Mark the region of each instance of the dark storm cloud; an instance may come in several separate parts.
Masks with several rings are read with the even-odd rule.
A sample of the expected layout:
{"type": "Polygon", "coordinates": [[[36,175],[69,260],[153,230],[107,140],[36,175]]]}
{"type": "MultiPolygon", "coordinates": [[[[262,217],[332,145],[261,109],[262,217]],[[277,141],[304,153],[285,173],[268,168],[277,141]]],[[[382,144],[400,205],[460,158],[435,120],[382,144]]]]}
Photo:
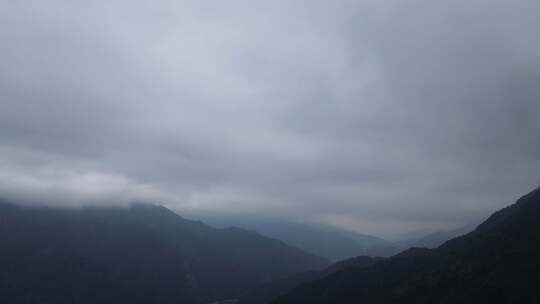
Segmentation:
{"type": "Polygon", "coordinates": [[[339,1],[244,1],[222,2],[164,1],[94,1],[90,3],[57,1],[4,1],[0,6],[0,170],[0,189],[5,196],[66,205],[155,200],[180,210],[194,209],[279,216],[329,222],[370,233],[389,234],[399,230],[432,227],[454,227],[474,221],[503,206],[539,183],[540,151],[540,41],[537,34],[540,23],[538,1],[339,1]]]}

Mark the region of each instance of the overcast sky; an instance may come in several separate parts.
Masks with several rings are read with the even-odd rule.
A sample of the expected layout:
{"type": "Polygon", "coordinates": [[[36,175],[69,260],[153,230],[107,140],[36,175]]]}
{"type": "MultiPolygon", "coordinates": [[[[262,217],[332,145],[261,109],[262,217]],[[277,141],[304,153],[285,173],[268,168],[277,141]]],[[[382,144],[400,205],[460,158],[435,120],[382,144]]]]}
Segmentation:
{"type": "Polygon", "coordinates": [[[368,233],[386,235],[421,228],[453,228],[475,221],[506,205],[540,184],[540,0],[504,0],[274,1],[111,1],[29,1],[0,0],[0,195],[29,202],[73,206],[84,204],[122,204],[135,200],[158,202],[181,212],[192,210],[268,216],[329,223],[368,233]]]}

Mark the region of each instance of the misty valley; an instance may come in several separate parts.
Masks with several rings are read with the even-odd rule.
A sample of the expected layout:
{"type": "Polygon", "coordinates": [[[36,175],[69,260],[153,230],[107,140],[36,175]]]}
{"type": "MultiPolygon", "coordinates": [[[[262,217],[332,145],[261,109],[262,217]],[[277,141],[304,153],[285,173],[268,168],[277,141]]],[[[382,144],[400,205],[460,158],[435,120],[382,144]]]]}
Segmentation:
{"type": "Polygon", "coordinates": [[[239,228],[214,228],[198,221],[187,220],[160,205],[134,204],[129,207],[97,207],[72,209],[15,205],[7,201],[0,202],[0,302],[5,303],[163,303],[223,304],[290,303],[465,303],[538,303],[540,296],[535,287],[540,280],[540,188],[521,198],[514,204],[496,212],[471,232],[451,239],[434,249],[413,247],[387,257],[357,256],[334,262],[250,230],[239,228]]]}

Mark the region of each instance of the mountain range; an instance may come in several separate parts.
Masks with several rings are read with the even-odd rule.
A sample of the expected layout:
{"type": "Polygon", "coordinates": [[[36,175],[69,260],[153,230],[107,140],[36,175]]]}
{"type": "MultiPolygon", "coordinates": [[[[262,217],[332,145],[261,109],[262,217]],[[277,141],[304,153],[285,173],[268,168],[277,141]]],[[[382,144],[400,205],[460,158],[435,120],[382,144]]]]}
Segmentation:
{"type": "Polygon", "coordinates": [[[400,245],[390,242],[378,237],[346,230],[328,225],[312,223],[301,223],[292,221],[253,217],[231,216],[215,214],[211,215],[207,214],[197,214],[193,216],[203,219],[205,222],[218,227],[241,227],[247,229],[254,230],[264,235],[281,240],[306,252],[323,257],[333,262],[336,262],[358,256],[387,257],[398,253],[403,249],[400,245]]]}
{"type": "Polygon", "coordinates": [[[522,197],[514,204],[496,212],[471,232],[452,239],[435,248],[413,247],[387,258],[360,256],[331,264],[328,260],[303,251],[280,240],[263,236],[256,232],[239,228],[214,228],[201,222],[188,220],[161,206],[137,204],[124,208],[95,208],[65,209],[19,206],[6,201],[0,202],[0,303],[20,304],[25,303],[184,303],[191,304],[224,303],[250,304],[335,303],[416,303],[540,303],[540,294],[535,290],[540,278],[540,188],[522,197]]]}
{"type": "Polygon", "coordinates": [[[216,229],[199,222],[186,220],[164,207],[138,204],[127,208],[98,208],[66,209],[21,207],[3,201],[0,205],[0,303],[174,303],[208,303],[219,300],[237,297],[251,288],[272,280],[309,270],[319,269],[327,265],[329,261],[304,252],[281,241],[263,236],[255,232],[237,228],[216,229]]]}
{"type": "Polygon", "coordinates": [[[413,248],[364,268],[350,267],[336,272],[318,280],[301,285],[272,302],[273,304],[305,303],[440,303],[540,303],[540,293],[536,290],[540,277],[540,189],[536,189],[518,200],[515,204],[496,212],[472,232],[448,241],[435,249],[413,248]]]}

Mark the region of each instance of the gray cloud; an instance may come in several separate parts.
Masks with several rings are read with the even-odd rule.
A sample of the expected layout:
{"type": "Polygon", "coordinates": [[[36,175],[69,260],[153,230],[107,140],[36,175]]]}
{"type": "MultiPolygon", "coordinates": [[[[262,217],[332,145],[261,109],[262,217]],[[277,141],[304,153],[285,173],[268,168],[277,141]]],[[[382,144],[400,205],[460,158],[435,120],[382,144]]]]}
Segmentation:
{"type": "Polygon", "coordinates": [[[480,218],[505,205],[540,183],[540,41],[538,37],[540,4],[535,0],[411,1],[239,1],[158,1],[93,1],[89,3],[58,1],[5,1],[0,4],[0,190],[3,195],[33,201],[69,205],[155,200],[177,209],[266,215],[327,222],[383,236],[409,229],[455,227],[480,218]]]}

